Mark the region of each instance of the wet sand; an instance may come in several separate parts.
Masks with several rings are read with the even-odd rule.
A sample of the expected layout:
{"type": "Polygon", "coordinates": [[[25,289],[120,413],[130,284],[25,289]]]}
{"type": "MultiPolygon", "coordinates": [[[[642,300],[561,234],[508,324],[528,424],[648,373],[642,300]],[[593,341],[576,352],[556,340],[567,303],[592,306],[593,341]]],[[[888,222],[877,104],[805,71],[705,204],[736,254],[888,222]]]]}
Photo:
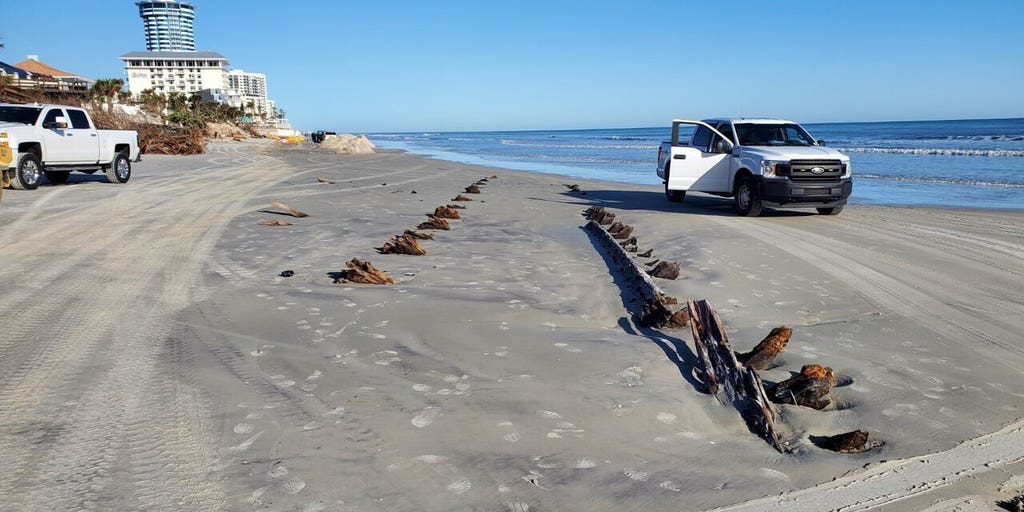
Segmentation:
{"type": "Polygon", "coordinates": [[[0,337],[0,450],[9,460],[0,478],[0,501],[20,510],[106,509],[203,510],[765,510],[974,510],[992,510],[995,501],[1024,493],[1021,368],[1024,361],[1024,212],[851,206],[836,218],[779,209],[754,220],[735,216],[727,199],[694,195],[681,204],[668,204],[660,188],[583,180],[457,164],[393,152],[345,157],[311,149],[248,142],[213,144],[208,155],[190,157],[147,156],[124,187],[75,174],[70,185],[4,194],[0,235],[0,306],[6,312],[0,337]],[[747,351],[776,325],[791,325],[794,338],[764,381],[779,382],[809,363],[830,366],[839,379],[827,410],[778,406],[790,453],[780,454],[749,432],[735,411],[701,390],[690,332],[641,328],[630,313],[633,297],[582,228],[584,208],[602,205],[635,229],[641,252],[683,264],[680,280],[658,282],[670,296],[708,300],[720,313],[735,348],[747,351]],[[481,178],[492,177],[448,231],[437,231],[424,256],[378,255],[373,248],[416,224],[481,178]],[[397,280],[391,287],[333,283],[333,277],[354,257],[368,260],[397,280]],[[883,445],[855,456],[828,452],[813,444],[820,437],[858,429],[883,445]],[[273,213],[275,200],[311,214],[301,220],[273,213]],[[260,219],[288,220],[294,226],[262,227],[260,219]],[[568,192],[564,183],[578,183],[585,194],[568,192]]]}

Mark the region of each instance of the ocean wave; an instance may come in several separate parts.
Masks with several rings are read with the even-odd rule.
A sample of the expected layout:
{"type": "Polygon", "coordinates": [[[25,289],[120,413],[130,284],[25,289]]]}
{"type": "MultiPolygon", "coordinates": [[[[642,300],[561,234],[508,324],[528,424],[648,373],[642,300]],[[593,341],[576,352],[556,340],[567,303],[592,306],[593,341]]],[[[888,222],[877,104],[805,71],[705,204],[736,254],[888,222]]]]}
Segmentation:
{"type": "Polygon", "coordinates": [[[914,148],[896,147],[892,148],[874,147],[837,147],[836,150],[848,153],[870,153],[893,154],[916,155],[955,156],[990,157],[1024,157],[1024,150],[1004,150],[944,148],[914,148]]]}
{"type": "Polygon", "coordinates": [[[650,141],[651,137],[622,136],[615,136],[611,136],[599,137],[600,139],[605,140],[628,141],[650,141]]]}
{"type": "Polygon", "coordinates": [[[941,136],[927,135],[915,137],[908,137],[912,140],[922,140],[949,141],[953,140],[958,141],[1024,141],[1024,135],[1014,134],[1002,134],[990,135],[955,135],[941,136]]]}
{"type": "Polygon", "coordinates": [[[546,148],[571,149],[582,149],[605,150],[609,149],[630,150],[655,150],[659,147],[656,145],[614,145],[592,144],[561,144],[539,143],[528,143],[511,140],[500,140],[501,145],[517,147],[546,148]]]}
{"type": "Polygon", "coordinates": [[[1024,183],[968,179],[933,177],[882,175],[867,173],[863,174],[859,173],[855,173],[854,178],[861,178],[910,183],[935,184],[966,186],[976,186],[999,187],[1024,189],[1024,183]]]}

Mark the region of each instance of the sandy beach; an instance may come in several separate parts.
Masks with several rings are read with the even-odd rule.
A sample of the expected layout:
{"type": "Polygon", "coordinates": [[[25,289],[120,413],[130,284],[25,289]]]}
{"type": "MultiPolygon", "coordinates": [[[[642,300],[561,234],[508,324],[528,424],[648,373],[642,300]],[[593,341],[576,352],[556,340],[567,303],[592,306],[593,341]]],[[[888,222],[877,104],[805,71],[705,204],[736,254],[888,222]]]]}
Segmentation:
{"type": "Polygon", "coordinates": [[[252,141],[210,144],[207,155],[184,157],[146,155],[125,186],[76,173],[68,185],[5,193],[0,212],[0,394],[0,510],[556,511],[687,510],[996,510],[996,503],[1024,493],[1024,212],[852,205],[835,218],[797,210],[768,211],[760,218],[738,218],[727,199],[694,194],[681,204],[668,204],[660,187],[583,180],[453,163],[395,152],[345,157],[312,148],[252,141]],[[780,453],[750,432],[733,407],[702,391],[690,330],[654,330],[637,325],[629,290],[584,229],[583,210],[597,204],[634,227],[640,250],[682,265],[680,279],[657,281],[674,298],[705,299],[719,311],[735,349],[748,351],[775,326],[792,326],[793,336],[775,367],[760,373],[766,383],[780,382],[810,363],[832,367],[838,377],[832,405],[821,411],[790,405],[776,406],[789,453],[780,453]],[[448,230],[422,242],[426,256],[380,255],[374,250],[483,178],[492,176],[448,230]],[[367,259],[397,282],[386,287],[333,282],[351,258],[367,259]],[[835,454],[814,444],[819,438],[860,429],[881,445],[859,454],[835,454]],[[272,200],[309,213],[304,219],[280,215],[272,200]],[[262,219],[287,220],[292,226],[260,226],[262,219]]]}

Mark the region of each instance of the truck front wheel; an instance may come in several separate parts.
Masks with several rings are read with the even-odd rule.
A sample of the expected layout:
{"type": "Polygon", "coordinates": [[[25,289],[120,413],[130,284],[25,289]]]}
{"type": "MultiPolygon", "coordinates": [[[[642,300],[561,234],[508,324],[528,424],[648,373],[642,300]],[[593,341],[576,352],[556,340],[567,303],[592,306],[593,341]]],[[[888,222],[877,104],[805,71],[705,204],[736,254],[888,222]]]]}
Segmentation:
{"type": "Polygon", "coordinates": [[[665,194],[668,201],[676,203],[684,201],[685,193],[687,191],[673,190],[669,190],[669,183],[670,169],[666,166],[665,173],[665,194]]]}
{"type": "Polygon", "coordinates": [[[42,165],[38,157],[32,153],[25,153],[20,156],[17,167],[11,178],[11,184],[13,188],[20,190],[33,190],[38,187],[42,176],[42,165]]]}
{"type": "Polygon", "coordinates": [[[734,206],[738,213],[743,216],[754,217],[759,216],[762,211],[762,205],[759,188],[753,177],[749,176],[745,176],[738,180],[734,191],[734,206]]]}
{"type": "Polygon", "coordinates": [[[125,183],[130,179],[131,173],[131,166],[128,157],[123,153],[117,153],[109,166],[105,169],[105,173],[109,182],[112,183],[125,183]]]}

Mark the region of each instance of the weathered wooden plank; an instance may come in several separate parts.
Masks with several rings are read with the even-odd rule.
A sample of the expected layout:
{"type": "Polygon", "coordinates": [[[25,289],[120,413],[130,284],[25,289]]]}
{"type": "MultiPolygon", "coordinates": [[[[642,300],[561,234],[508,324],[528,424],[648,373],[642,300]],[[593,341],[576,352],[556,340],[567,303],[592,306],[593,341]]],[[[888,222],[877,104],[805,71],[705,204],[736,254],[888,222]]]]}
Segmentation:
{"type": "Polygon", "coordinates": [[[782,445],[774,422],[774,408],[769,400],[763,384],[756,370],[741,365],[737,359],[718,314],[703,300],[698,301],[690,300],[688,304],[691,329],[699,360],[703,367],[705,383],[712,395],[724,390],[725,396],[743,417],[751,431],[768,442],[772,447],[781,452],[786,451],[782,445]]]}

